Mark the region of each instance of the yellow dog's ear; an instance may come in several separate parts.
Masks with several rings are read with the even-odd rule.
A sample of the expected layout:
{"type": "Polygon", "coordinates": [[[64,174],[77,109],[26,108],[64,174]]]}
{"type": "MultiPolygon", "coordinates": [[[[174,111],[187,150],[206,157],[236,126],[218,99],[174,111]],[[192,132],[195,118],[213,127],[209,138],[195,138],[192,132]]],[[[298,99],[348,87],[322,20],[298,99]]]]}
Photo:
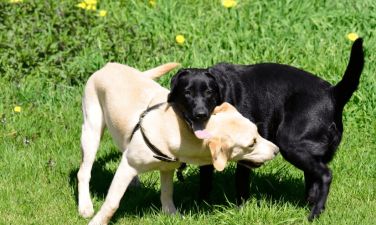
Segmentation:
{"type": "Polygon", "coordinates": [[[213,114],[216,114],[220,112],[232,111],[234,110],[236,111],[235,107],[230,104],[231,103],[225,102],[220,105],[214,108],[216,109],[213,110],[213,114]]]}
{"type": "Polygon", "coordinates": [[[218,138],[213,138],[211,139],[210,139],[208,144],[211,154],[212,158],[212,162],[214,167],[217,171],[223,171],[226,165],[230,155],[228,143],[227,145],[225,142],[218,138]]]}

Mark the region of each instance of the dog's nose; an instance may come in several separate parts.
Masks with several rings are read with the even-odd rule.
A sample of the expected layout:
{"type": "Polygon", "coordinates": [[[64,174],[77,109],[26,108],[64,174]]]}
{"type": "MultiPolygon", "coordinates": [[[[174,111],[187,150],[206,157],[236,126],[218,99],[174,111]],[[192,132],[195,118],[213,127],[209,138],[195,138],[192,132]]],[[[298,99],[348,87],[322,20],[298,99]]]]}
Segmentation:
{"type": "Polygon", "coordinates": [[[208,117],[208,113],[204,111],[199,111],[195,113],[194,117],[197,119],[203,119],[208,117]]]}

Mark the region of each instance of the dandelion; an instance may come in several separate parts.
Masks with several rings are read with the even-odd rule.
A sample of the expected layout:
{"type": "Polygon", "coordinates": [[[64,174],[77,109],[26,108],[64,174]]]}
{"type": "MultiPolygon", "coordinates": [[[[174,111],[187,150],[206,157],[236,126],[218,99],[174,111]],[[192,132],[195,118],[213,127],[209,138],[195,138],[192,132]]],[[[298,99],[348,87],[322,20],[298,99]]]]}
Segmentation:
{"type": "Polygon", "coordinates": [[[78,4],[77,3],[77,7],[88,10],[96,11],[97,7],[97,2],[98,4],[97,0],[85,0],[83,1],[78,4]]]}
{"type": "Polygon", "coordinates": [[[107,11],[105,10],[100,10],[98,14],[100,17],[105,17],[107,15],[107,11]]]}
{"type": "Polygon", "coordinates": [[[97,0],[84,0],[85,3],[89,5],[96,5],[97,4],[97,0]]]}
{"type": "Polygon", "coordinates": [[[177,35],[175,39],[178,44],[181,45],[185,42],[185,39],[183,35],[177,35]]]}
{"type": "Polygon", "coordinates": [[[21,112],[21,107],[19,106],[15,106],[14,108],[14,112],[19,113],[21,112]]]}
{"type": "Polygon", "coordinates": [[[80,2],[82,3],[77,4],[77,7],[84,9],[86,9],[87,5],[85,2],[80,2]]]}
{"type": "Polygon", "coordinates": [[[157,6],[156,5],[156,0],[149,0],[149,4],[153,7],[157,6]]]}
{"type": "Polygon", "coordinates": [[[96,5],[88,5],[86,8],[86,10],[91,10],[96,11],[97,7],[96,9],[96,5]]]}
{"type": "Polygon", "coordinates": [[[231,8],[237,5],[237,2],[234,0],[223,0],[222,3],[222,5],[226,8],[231,8]]]}
{"type": "Polygon", "coordinates": [[[353,32],[352,32],[348,34],[347,37],[350,41],[354,41],[359,38],[358,34],[357,34],[353,32]]]}
{"type": "Polygon", "coordinates": [[[20,3],[24,1],[22,0],[11,0],[8,2],[13,3],[20,3]]]}

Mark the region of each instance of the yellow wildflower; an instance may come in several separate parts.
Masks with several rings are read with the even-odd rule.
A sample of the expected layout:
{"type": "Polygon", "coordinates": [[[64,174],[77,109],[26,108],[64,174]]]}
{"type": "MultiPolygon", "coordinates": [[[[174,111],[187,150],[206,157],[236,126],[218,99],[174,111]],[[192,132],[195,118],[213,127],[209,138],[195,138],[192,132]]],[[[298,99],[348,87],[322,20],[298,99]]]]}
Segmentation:
{"type": "Polygon", "coordinates": [[[231,8],[237,5],[237,4],[236,0],[223,0],[222,3],[222,5],[226,8],[231,8]]]}
{"type": "Polygon", "coordinates": [[[358,34],[357,34],[353,32],[352,32],[348,34],[347,37],[350,41],[354,41],[359,38],[358,34]]]}
{"type": "Polygon", "coordinates": [[[11,0],[8,2],[13,3],[20,3],[24,1],[22,0],[11,0]]]}
{"type": "Polygon", "coordinates": [[[87,5],[86,10],[91,10],[96,11],[97,7],[96,9],[96,5],[90,4],[91,5],[87,5]]]}
{"type": "Polygon", "coordinates": [[[21,112],[21,107],[19,106],[15,106],[14,108],[14,112],[18,112],[17,113],[21,112]]]}
{"type": "Polygon", "coordinates": [[[84,0],[84,2],[88,5],[96,5],[97,4],[97,0],[84,0]]]}
{"type": "Polygon", "coordinates": [[[185,41],[185,39],[183,35],[177,35],[175,39],[178,44],[182,45],[185,41]]]}
{"type": "Polygon", "coordinates": [[[83,1],[78,4],[77,3],[77,7],[88,10],[91,10],[96,11],[97,7],[97,0],[85,0],[83,1]]]}
{"type": "Polygon", "coordinates": [[[85,2],[80,2],[82,3],[77,4],[77,7],[84,9],[86,9],[87,5],[85,2]]]}
{"type": "Polygon", "coordinates": [[[105,17],[107,15],[107,11],[105,10],[99,10],[99,14],[97,14],[101,17],[105,17]]]}
{"type": "Polygon", "coordinates": [[[156,5],[156,0],[149,0],[149,4],[153,7],[157,6],[156,5]]]}

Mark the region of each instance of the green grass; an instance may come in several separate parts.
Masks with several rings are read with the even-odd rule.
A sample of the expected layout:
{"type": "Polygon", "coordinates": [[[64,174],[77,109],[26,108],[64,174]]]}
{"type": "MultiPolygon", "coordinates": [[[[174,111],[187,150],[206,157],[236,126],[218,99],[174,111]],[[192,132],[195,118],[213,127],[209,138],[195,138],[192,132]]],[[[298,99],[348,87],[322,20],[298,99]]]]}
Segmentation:
{"type": "MultiPolygon", "coordinates": [[[[181,62],[184,67],[206,67],[222,61],[244,64],[270,61],[288,64],[310,71],[333,83],[339,82],[347,64],[351,43],[345,36],[350,32],[356,32],[363,37],[366,51],[366,63],[359,88],[345,108],[344,117],[345,130],[342,142],[330,166],[333,170],[334,177],[325,213],[312,224],[373,224],[376,207],[376,82],[375,73],[376,31],[376,2],[372,0],[294,1],[289,0],[269,1],[261,0],[239,1],[235,8],[226,9],[216,0],[187,1],[161,0],[152,8],[147,1],[134,0],[124,1],[99,0],[98,8],[108,10],[107,17],[98,17],[96,12],[85,11],[76,7],[77,1],[24,1],[18,4],[11,4],[3,0],[0,7],[0,224],[86,224],[87,220],[80,218],[77,211],[77,186],[76,175],[80,160],[81,95],[84,83],[90,75],[109,61],[118,61],[144,70],[169,61],[181,62]],[[187,41],[182,45],[177,45],[174,38],[178,34],[183,34],[187,41]],[[23,108],[19,114],[12,110],[17,105],[23,108]]],[[[158,172],[142,175],[143,187],[130,189],[122,200],[120,208],[111,221],[115,224],[304,224],[309,211],[303,200],[303,174],[279,157],[252,173],[251,198],[242,208],[234,206],[234,163],[222,173],[216,173],[211,205],[197,205],[195,201],[198,190],[198,168],[191,165],[185,172],[186,182],[175,182],[175,203],[180,209],[182,217],[166,216],[160,212],[158,172]]],[[[96,211],[102,205],[120,156],[107,132],[103,139],[93,172],[91,188],[96,211]]],[[[159,80],[161,84],[168,87],[171,74],[159,80]]]]}

